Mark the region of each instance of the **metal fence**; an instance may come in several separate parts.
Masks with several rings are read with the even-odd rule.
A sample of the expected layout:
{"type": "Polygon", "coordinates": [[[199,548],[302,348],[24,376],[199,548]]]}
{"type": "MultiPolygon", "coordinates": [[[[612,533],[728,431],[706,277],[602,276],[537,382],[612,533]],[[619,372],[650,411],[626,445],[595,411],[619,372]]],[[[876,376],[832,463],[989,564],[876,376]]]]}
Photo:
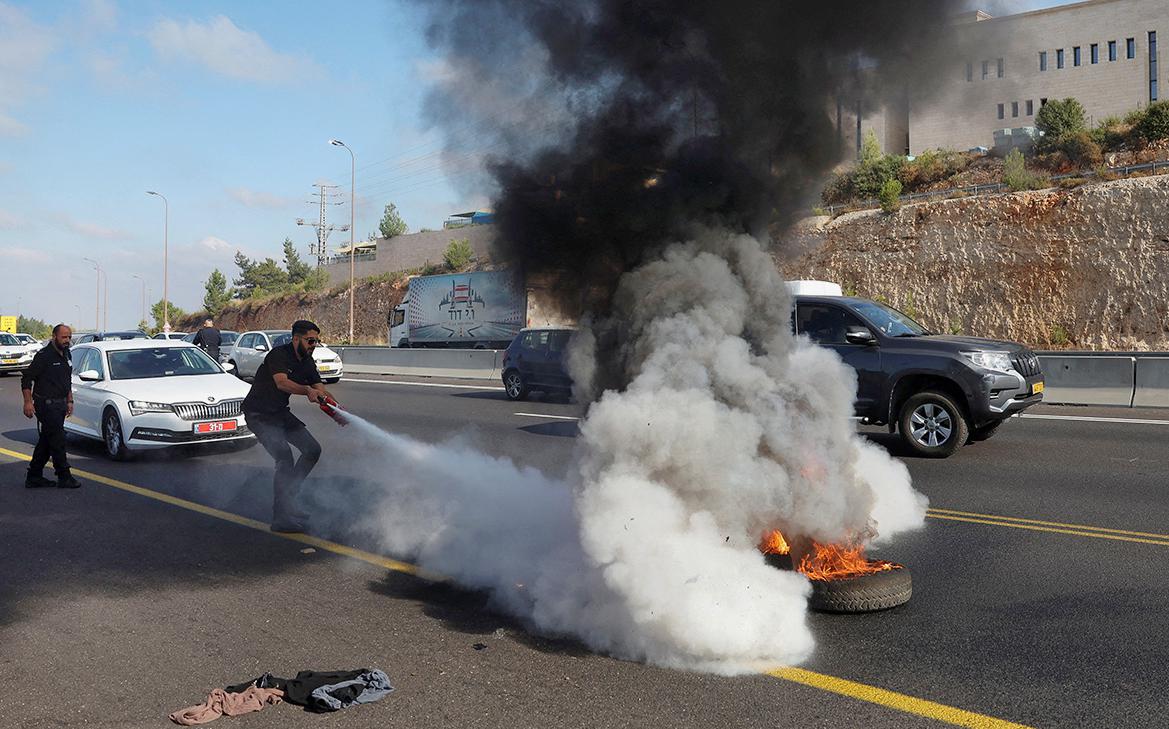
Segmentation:
{"type": "MultiPolygon", "coordinates": [[[[976,196],[1009,191],[1010,187],[1004,183],[985,184],[905,194],[899,197],[901,203],[934,199],[976,196]]],[[[1153,174],[1163,174],[1169,171],[1169,161],[1154,161],[1146,163],[1104,168],[1106,172],[1122,178],[1141,172],[1149,171],[1153,174]]],[[[878,208],[882,205],[878,199],[874,198],[856,202],[818,207],[830,215],[878,208]]],[[[1049,178],[1052,182],[1073,178],[1094,178],[1099,176],[1100,172],[1094,169],[1054,175],[1049,178]]]]}

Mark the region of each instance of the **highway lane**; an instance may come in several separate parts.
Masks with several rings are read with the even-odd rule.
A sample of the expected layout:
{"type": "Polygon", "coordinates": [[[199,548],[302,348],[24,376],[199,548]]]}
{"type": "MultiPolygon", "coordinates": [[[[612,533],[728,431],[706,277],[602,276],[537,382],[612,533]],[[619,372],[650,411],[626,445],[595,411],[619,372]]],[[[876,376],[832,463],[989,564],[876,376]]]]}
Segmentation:
{"type": "MultiPolygon", "coordinates": [[[[721,679],[662,671],[590,655],[569,643],[542,640],[484,609],[481,599],[319,551],[303,556],[302,545],[90,483],[77,494],[16,490],[21,463],[0,466],[5,476],[0,546],[18,561],[5,560],[0,639],[15,647],[0,668],[43,663],[31,646],[72,646],[48,627],[53,624],[129,623],[142,633],[133,649],[94,639],[90,667],[98,667],[105,652],[119,655],[119,676],[132,676],[157,657],[159,643],[176,647],[192,704],[211,676],[235,679],[273,661],[293,661],[295,667],[333,667],[390,660],[414,677],[376,717],[405,727],[405,716],[437,723],[604,725],[585,719],[599,710],[615,726],[648,723],[653,716],[678,724],[830,726],[931,726],[902,712],[765,677],[721,679]],[[328,666],[305,655],[337,635],[333,626],[318,630],[319,611],[340,617],[371,641],[363,653],[344,639],[328,666]],[[262,646],[243,639],[261,618],[246,605],[280,606],[280,621],[312,639],[298,642],[266,627],[262,646]],[[233,647],[201,656],[191,647],[215,643],[214,630],[225,631],[233,647]],[[493,655],[489,679],[468,673],[487,654],[493,655]],[[210,620],[207,624],[183,612],[184,597],[210,620]],[[434,674],[446,659],[466,675],[434,674]],[[480,651],[466,647],[468,635],[489,647],[480,651]],[[51,534],[49,555],[33,547],[51,534]],[[157,614],[161,620],[140,622],[132,616],[157,614]],[[172,625],[178,614],[192,635],[172,625]],[[550,679],[559,672],[572,691],[550,679]]],[[[812,616],[819,647],[807,669],[1033,726],[1158,726],[1167,704],[1148,677],[1161,674],[1169,643],[1165,633],[1164,546],[931,518],[924,530],[897,541],[881,554],[912,566],[916,593],[909,605],[874,616],[812,616]]],[[[908,460],[916,484],[938,508],[1116,529],[1166,532],[1166,426],[1035,420],[1014,420],[995,438],[946,461],[908,460]]],[[[482,449],[559,476],[569,468],[578,406],[561,401],[508,403],[498,390],[345,381],[334,389],[344,404],[383,427],[428,441],[468,437],[482,449]]],[[[106,463],[96,448],[71,442],[78,467],[266,521],[270,465],[260,449],[148,458],[127,464],[106,463]]],[[[327,456],[312,481],[321,490],[361,474],[365,447],[305,403],[297,409],[325,445],[327,456]]],[[[0,414],[4,449],[30,453],[32,433],[15,408],[0,414]]],[[[1111,415],[1167,419],[1164,412],[1109,411],[1111,415]]],[[[157,705],[131,702],[141,713],[157,715],[157,705]]],[[[897,450],[888,437],[876,430],[870,437],[897,450]]],[[[330,535],[362,547],[361,539],[339,533],[330,535]]],[[[16,387],[11,378],[0,382],[0,393],[16,387]]],[[[170,711],[178,695],[167,690],[170,711]]]]}

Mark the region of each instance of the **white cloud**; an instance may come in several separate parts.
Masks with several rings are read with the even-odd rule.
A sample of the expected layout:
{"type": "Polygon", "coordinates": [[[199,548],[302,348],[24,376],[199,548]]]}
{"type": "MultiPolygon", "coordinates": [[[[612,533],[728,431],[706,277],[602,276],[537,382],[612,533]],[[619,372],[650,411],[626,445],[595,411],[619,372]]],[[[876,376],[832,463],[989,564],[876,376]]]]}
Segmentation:
{"type": "Polygon", "coordinates": [[[42,250],[22,247],[18,246],[4,246],[0,248],[0,257],[9,262],[24,263],[48,263],[53,260],[52,256],[42,250]]]}
{"type": "Polygon", "coordinates": [[[40,77],[39,71],[42,64],[56,46],[56,39],[49,29],[34,22],[21,10],[4,2],[0,2],[0,136],[17,136],[26,132],[28,127],[10,115],[29,96],[41,90],[34,80],[40,77]]]}
{"type": "Polygon", "coordinates": [[[108,240],[116,240],[131,237],[127,232],[93,223],[66,219],[66,226],[71,230],[83,236],[108,240]]]}
{"type": "Polygon", "coordinates": [[[217,252],[230,250],[233,247],[226,241],[214,236],[206,236],[195,245],[210,251],[217,252]]]}
{"type": "Polygon", "coordinates": [[[253,208],[283,209],[292,206],[296,201],[291,198],[245,188],[232,188],[227,191],[232,199],[246,207],[253,208]]]}
{"type": "Polygon", "coordinates": [[[271,83],[285,83],[307,78],[315,78],[321,74],[320,68],[308,58],[276,51],[257,33],[239,28],[228,17],[220,15],[205,23],[190,20],[183,22],[170,19],[161,20],[149,31],[148,37],[157,54],[164,59],[188,61],[202,65],[216,73],[235,79],[271,83]]]}

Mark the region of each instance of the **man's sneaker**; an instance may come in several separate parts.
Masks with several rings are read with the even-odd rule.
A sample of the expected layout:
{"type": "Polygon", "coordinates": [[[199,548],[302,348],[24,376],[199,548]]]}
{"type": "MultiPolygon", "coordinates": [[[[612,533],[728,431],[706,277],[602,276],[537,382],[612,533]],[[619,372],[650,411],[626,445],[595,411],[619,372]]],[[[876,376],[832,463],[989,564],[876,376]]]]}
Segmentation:
{"type": "Polygon", "coordinates": [[[57,486],[61,488],[78,488],[82,485],[77,479],[70,474],[66,474],[66,475],[58,477],[57,486]]]}
{"type": "Polygon", "coordinates": [[[289,517],[275,519],[270,526],[270,531],[278,533],[306,533],[308,529],[308,523],[300,519],[289,517]]]}
{"type": "Polygon", "coordinates": [[[25,483],[26,488],[35,488],[54,487],[58,484],[51,480],[46,478],[42,475],[27,475],[25,483]]]}

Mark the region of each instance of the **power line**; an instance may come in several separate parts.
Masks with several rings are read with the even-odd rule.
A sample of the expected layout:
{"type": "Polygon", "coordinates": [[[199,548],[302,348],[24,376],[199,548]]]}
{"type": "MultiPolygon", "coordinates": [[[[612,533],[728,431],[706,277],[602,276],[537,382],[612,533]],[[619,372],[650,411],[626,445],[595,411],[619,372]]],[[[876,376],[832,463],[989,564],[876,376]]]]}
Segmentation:
{"type": "Polygon", "coordinates": [[[319,189],[312,194],[317,197],[318,201],[309,201],[308,204],[319,204],[319,218],[317,222],[309,222],[302,218],[296,220],[298,226],[308,226],[315,229],[317,237],[317,242],[310,245],[310,254],[317,256],[318,269],[322,265],[328,254],[327,241],[330,233],[336,230],[344,232],[349,230],[349,224],[337,226],[326,223],[326,207],[330,205],[336,206],[344,203],[332,199],[340,195],[335,191],[338,186],[318,183],[312,185],[319,189]]]}

